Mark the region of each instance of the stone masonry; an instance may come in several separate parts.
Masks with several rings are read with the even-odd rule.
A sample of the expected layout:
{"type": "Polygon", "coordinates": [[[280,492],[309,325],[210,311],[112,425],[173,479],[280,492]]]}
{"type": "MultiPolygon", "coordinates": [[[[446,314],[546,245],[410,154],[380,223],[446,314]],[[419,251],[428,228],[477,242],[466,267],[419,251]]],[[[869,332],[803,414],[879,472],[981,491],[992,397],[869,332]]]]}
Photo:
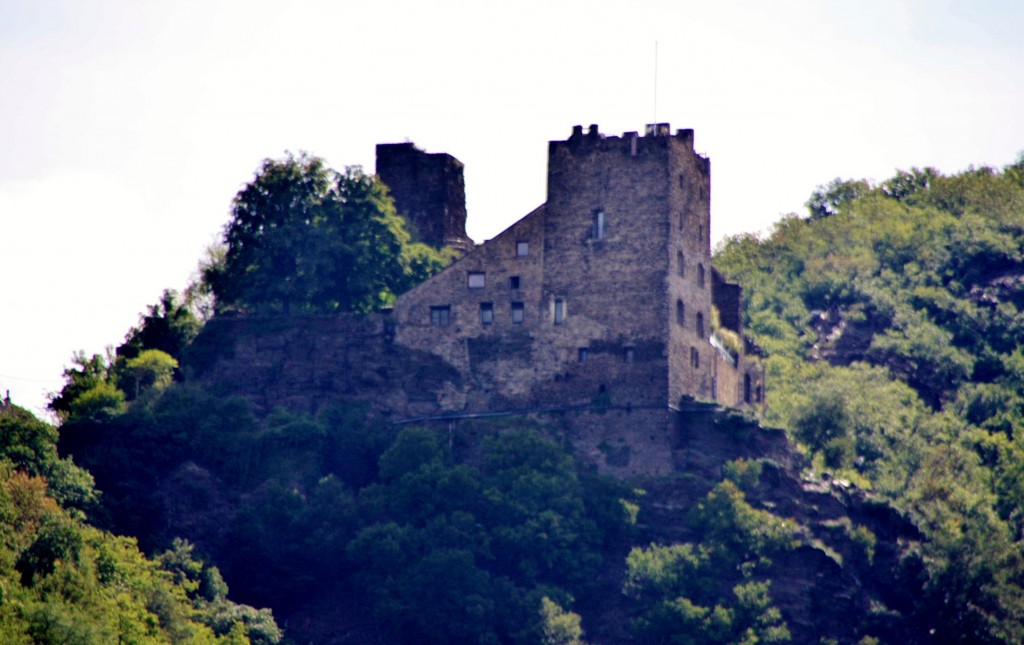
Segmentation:
{"type": "Polygon", "coordinates": [[[465,230],[466,213],[463,164],[454,157],[445,153],[426,153],[411,143],[377,145],[376,173],[390,189],[398,211],[412,223],[420,241],[438,248],[448,246],[465,253],[474,247],[465,230]]]}
{"type": "Polygon", "coordinates": [[[398,298],[393,314],[397,344],[438,356],[461,373],[467,411],[538,407],[598,398],[618,404],[676,410],[683,398],[710,400],[731,407],[760,406],[763,390],[763,372],[756,356],[721,341],[727,332],[712,329],[712,305],[719,309],[717,318],[734,338],[742,338],[739,287],[725,282],[710,266],[710,162],[693,151],[693,130],[679,130],[672,136],[668,124],[653,124],[642,137],[634,131],[617,137],[576,126],[568,140],[550,142],[547,202],[428,281],[398,298]]]}

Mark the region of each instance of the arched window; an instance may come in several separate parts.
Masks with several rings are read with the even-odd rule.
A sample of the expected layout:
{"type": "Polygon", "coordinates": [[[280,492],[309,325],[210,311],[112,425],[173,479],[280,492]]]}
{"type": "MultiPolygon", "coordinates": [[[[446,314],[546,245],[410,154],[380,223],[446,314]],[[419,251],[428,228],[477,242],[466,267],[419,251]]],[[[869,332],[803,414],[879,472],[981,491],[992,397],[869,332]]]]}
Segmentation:
{"type": "Polygon", "coordinates": [[[676,307],[676,318],[677,324],[681,327],[685,327],[685,307],[682,300],[677,300],[676,307]]]}
{"type": "Polygon", "coordinates": [[[705,287],[705,270],[703,264],[698,264],[698,270],[697,279],[699,287],[705,287]]]}
{"type": "Polygon", "coordinates": [[[681,250],[677,252],[677,273],[680,277],[685,275],[685,261],[684,254],[681,250]]]}
{"type": "Polygon", "coordinates": [[[705,336],[704,319],[703,314],[699,311],[696,315],[696,331],[698,336],[702,338],[705,336]]]}

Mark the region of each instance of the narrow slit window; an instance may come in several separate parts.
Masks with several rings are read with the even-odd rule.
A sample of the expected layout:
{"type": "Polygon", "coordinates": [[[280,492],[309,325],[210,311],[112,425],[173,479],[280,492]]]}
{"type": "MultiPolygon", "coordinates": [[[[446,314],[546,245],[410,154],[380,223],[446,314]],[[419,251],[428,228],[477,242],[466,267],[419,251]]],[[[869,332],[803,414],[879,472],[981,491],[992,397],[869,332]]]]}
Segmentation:
{"type": "Polygon", "coordinates": [[[578,362],[583,363],[587,363],[589,356],[588,348],[584,347],[580,347],[578,350],[578,362]]]}
{"type": "Polygon", "coordinates": [[[516,257],[522,257],[529,255],[529,241],[516,241],[516,257]]]}
{"type": "Polygon", "coordinates": [[[705,336],[704,318],[702,313],[698,312],[696,315],[696,331],[698,336],[702,338],[705,336]]]}
{"type": "Polygon", "coordinates": [[[600,240],[604,239],[605,231],[605,214],[602,209],[598,209],[593,212],[592,223],[592,238],[595,240],[600,240]]]}
{"type": "Polygon", "coordinates": [[[699,368],[700,361],[699,358],[699,351],[694,347],[690,347],[690,357],[691,367],[695,369],[699,368]]]}
{"type": "Polygon", "coordinates": [[[685,306],[682,300],[677,300],[676,307],[676,320],[677,324],[681,327],[685,327],[685,306]]]}
{"type": "Polygon", "coordinates": [[[524,304],[521,302],[513,302],[511,305],[511,320],[513,324],[520,324],[524,322],[524,304]]]}
{"type": "Polygon", "coordinates": [[[431,318],[431,325],[436,326],[448,326],[450,322],[450,306],[433,306],[430,308],[431,318]]]}
{"type": "Polygon", "coordinates": [[[480,304],[480,316],[481,324],[486,326],[492,324],[494,320],[494,316],[493,303],[487,302],[480,304]]]}
{"type": "Polygon", "coordinates": [[[685,276],[685,259],[683,251],[679,250],[681,251],[677,251],[677,273],[680,277],[685,276]]]}
{"type": "Polygon", "coordinates": [[[562,299],[556,299],[554,303],[554,324],[559,325],[563,323],[565,319],[565,301],[562,299]]]}
{"type": "Polygon", "coordinates": [[[485,287],[485,272],[469,272],[467,282],[468,288],[473,289],[481,289],[485,287]]]}
{"type": "Polygon", "coordinates": [[[705,270],[703,264],[698,264],[698,268],[697,281],[699,287],[705,287],[705,270]]]}
{"type": "Polygon", "coordinates": [[[751,396],[752,384],[751,379],[749,374],[744,374],[744,403],[748,404],[751,403],[751,396]]]}

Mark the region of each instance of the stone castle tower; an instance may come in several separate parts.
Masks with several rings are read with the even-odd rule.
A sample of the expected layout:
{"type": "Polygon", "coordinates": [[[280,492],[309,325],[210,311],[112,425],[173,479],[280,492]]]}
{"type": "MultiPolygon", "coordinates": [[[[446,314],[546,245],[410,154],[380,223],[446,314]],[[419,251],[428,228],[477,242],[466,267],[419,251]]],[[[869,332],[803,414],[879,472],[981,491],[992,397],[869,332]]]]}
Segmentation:
{"type": "Polygon", "coordinates": [[[633,408],[676,409],[684,397],[716,401],[735,408],[760,404],[763,377],[759,361],[740,340],[740,291],[712,271],[710,259],[710,163],[694,151],[692,129],[670,133],[668,124],[653,124],[641,135],[631,132],[619,137],[601,135],[596,126],[574,128],[568,140],[550,142],[547,202],[422,285],[399,297],[393,316],[396,343],[439,356],[462,374],[461,384],[452,384],[452,408],[464,411],[541,407],[598,398],[633,408]],[[724,325],[713,330],[713,319],[724,325]]]}
{"type": "Polygon", "coordinates": [[[463,163],[447,153],[426,153],[411,143],[379,144],[376,149],[376,173],[390,189],[398,212],[407,217],[414,227],[420,241],[437,248],[448,246],[465,253],[474,247],[465,230],[466,213],[463,163]]]}

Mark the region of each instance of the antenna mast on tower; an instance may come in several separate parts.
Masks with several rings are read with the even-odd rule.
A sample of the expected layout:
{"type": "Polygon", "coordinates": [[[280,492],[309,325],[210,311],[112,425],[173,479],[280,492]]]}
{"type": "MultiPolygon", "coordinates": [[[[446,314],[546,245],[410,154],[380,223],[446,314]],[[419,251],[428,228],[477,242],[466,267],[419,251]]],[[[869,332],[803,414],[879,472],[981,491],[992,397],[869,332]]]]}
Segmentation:
{"type": "Polygon", "coordinates": [[[657,104],[658,82],[658,41],[655,41],[654,54],[654,117],[652,121],[654,123],[658,123],[657,114],[657,104]]]}

